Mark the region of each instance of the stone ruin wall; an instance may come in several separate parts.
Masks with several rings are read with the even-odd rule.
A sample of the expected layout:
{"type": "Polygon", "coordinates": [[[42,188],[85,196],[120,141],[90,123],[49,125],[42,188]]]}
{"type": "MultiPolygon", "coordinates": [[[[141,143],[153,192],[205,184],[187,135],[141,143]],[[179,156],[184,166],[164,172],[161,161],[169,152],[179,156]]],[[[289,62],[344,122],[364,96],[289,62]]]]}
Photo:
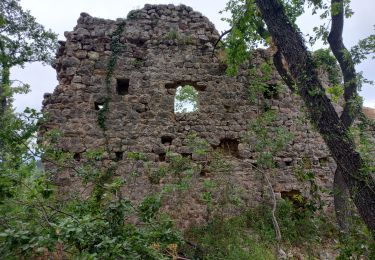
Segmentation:
{"type": "MultiPolygon", "coordinates": [[[[66,41],[61,43],[54,66],[57,72],[59,83],[53,93],[45,95],[43,110],[48,113],[49,119],[42,129],[43,134],[54,128],[63,132],[59,145],[62,150],[74,153],[75,158],[84,159],[80,156],[87,150],[102,148],[109,151],[105,160],[117,164],[117,174],[126,177],[135,169],[140,173],[135,179],[132,187],[123,189],[131,199],[138,201],[147,194],[159,189],[164,184],[151,184],[142,163],[135,163],[127,159],[126,152],[143,152],[155,168],[166,163],[164,154],[168,151],[191,157],[196,164],[206,165],[209,159],[193,153],[186,143],[188,134],[193,131],[209,142],[213,150],[222,147],[226,153],[226,159],[232,166],[230,181],[242,191],[241,196],[246,205],[256,205],[268,191],[263,177],[252,168],[254,154],[242,140],[247,128],[247,124],[256,117],[258,107],[249,102],[247,91],[252,79],[244,68],[236,77],[227,77],[225,71],[226,67],[212,52],[219,35],[214,26],[206,17],[186,6],[160,5],[146,5],[143,9],[130,12],[127,19],[108,20],[95,18],[82,12],[74,31],[65,33],[66,41]],[[174,114],[174,99],[176,87],[188,83],[199,91],[199,112],[184,114],[174,114]],[[107,68],[112,55],[111,42],[115,31],[122,32],[118,39],[123,47],[118,54],[117,63],[110,78],[110,84],[106,85],[107,68]],[[99,108],[109,98],[105,122],[106,130],[102,130],[98,123],[99,108]]],[[[271,177],[277,196],[297,191],[308,198],[309,186],[298,181],[293,174],[296,165],[307,159],[320,187],[331,190],[335,165],[321,136],[306,122],[301,99],[287,90],[266,101],[279,113],[274,126],[284,126],[294,134],[294,138],[284,151],[277,156],[277,173],[271,177]]],[[[176,206],[171,202],[166,208],[183,224],[204,221],[205,204],[199,194],[204,180],[217,178],[214,172],[203,172],[196,176],[193,190],[182,195],[183,204],[176,206]]],[[[56,182],[69,190],[77,183],[73,175],[59,173],[56,177],[56,182]]],[[[265,50],[259,50],[250,61],[253,65],[264,63],[269,56],[265,50]]],[[[281,81],[280,76],[275,71],[267,84],[274,85],[281,81]]],[[[329,208],[331,200],[327,192],[322,195],[329,208]]]]}

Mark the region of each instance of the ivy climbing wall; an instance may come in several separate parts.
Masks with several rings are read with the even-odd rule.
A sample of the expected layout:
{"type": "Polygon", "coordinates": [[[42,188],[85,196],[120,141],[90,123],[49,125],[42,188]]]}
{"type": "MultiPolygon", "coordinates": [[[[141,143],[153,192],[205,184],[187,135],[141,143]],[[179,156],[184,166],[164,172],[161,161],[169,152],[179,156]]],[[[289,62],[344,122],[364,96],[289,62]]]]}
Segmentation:
{"type": "MultiPolygon", "coordinates": [[[[257,50],[241,68],[236,77],[226,76],[226,65],[220,58],[220,49],[214,51],[214,45],[220,37],[213,24],[201,14],[184,5],[146,5],[143,9],[131,11],[126,19],[106,20],[92,17],[88,14],[82,13],[74,30],[65,33],[66,41],[62,42],[53,66],[56,70],[59,84],[52,94],[45,94],[43,111],[48,113],[48,118],[40,130],[42,136],[56,129],[62,134],[56,146],[63,151],[72,153],[77,167],[85,161],[86,152],[100,150],[104,153],[100,159],[104,166],[113,169],[114,175],[128,178],[122,192],[132,200],[140,201],[145,195],[162,190],[169,183],[173,183],[174,176],[168,175],[169,166],[175,162],[174,157],[179,156],[189,161],[189,188],[170,191],[170,195],[164,197],[166,208],[183,228],[191,223],[204,223],[207,213],[207,197],[202,196],[208,189],[218,209],[231,213],[237,211],[232,207],[219,206],[229,189],[233,199],[247,206],[256,205],[269,197],[269,190],[261,172],[257,171],[256,150],[251,140],[245,139],[249,123],[253,122],[262,111],[275,111],[276,117],[269,126],[270,131],[277,127],[282,127],[294,135],[283,150],[274,155],[276,169],[269,173],[277,197],[291,197],[298,195],[308,199],[311,195],[311,182],[298,180],[296,171],[302,170],[312,173],[314,181],[322,190],[320,194],[327,208],[331,208],[331,196],[323,190],[331,190],[335,165],[322,139],[306,119],[300,98],[284,87],[280,77],[273,68],[269,51],[257,50]],[[190,113],[174,113],[174,101],[177,87],[185,85],[193,86],[198,92],[197,111],[190,113]],[[251,97],[252,85],[256,84],[261,77],[266,90],[263,95],[257,95],[254,101],[251,97]],[[192,136],[205,144],[204,153],[192,145],[192,136]],[[272,69],[266,77],[261,69],[267,63],[272,69]],[[215,168],[212,164],[225,161],[225,163],[215,168]],[[216,179],[216,188],[207,184],[216,179]],[[161,167],[167,172],[159,175],[161,167]]],[[[55,181],[67,194],[79,188],[80,183],[73,170],[56,168],[55,181]]],[[[57,167],[45,161],[45,166],[52,169],[57,167]]]]}

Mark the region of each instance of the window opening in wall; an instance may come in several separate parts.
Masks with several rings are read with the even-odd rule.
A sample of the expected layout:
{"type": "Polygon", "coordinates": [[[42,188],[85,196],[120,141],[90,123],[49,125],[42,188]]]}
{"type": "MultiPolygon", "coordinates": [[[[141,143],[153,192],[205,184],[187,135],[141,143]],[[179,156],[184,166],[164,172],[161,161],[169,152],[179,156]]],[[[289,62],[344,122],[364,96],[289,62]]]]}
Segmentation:
{"type": "Polygon", "coordinates": [[[229,155],[236,157],[239,157],[239,147],[238,149],[239,142],[238,140],[229,138],[225,138],[220,140],[220,144],[215,148],[217,149],[221,149],[224,154],[229,155]]]}
{"type": "Polygon", "coordinates": [[[115,152],[115,161],[117,161],[117,162],[122,160],[123,158],[123,152],[119,151],[121,152],[115,152]]]}
{"type": "Polygon", "coordinates": [[[319,158],[319,164],[322,166],[327,166],[329,162],[329,158],[327,157],[323,157],[319,158]]]}
{"type": "Polygon", "coordinates": [[[129,79],[117,79],[117,82],[116,91],[118,95],[127,95],[129,92],[129,79]]]}
{"type": "Polygon", "coordinates": [[[284,161],[286,166],[292,166],[293,161],[291,160],[289,161],[284,161]]]}
{"type": "Polygon", "coordinates": [[[167,145],[171,145],[173,140],[173,137],[172,136],[164,135],[166,136],[162,136],[161,139],[161,143],[167,145]]]}
{"type": "Polygon", "coordinates": [[[198,110],[198,92],[193,86],[189,85],[185,85],[183,86],[178,86],[176,90],[175,98],[174,103],[174,112],[177,113],[186,113],[197,112],[198,110]]]}
{"type": "Polygon", "coordinates": [[[103,109],[104,107],[104,102],[95,102],[94,107],[95,105],[95,110],[99,111],[103,109]]]}
{"type": "Polygon", "coordinates": [[[280,192],[281,196],[284,200],[288,200],[292,202],[294,206],[303,208],[304,207],[305,207],[306,200],[302,194],[301,195],[301,191],[292,189],[293,190],[286,191],[282,191],[280,192]]]}
{"type": "Polygon", "coordinates": [[[166,153],[160,153],[159,156],[159,160],[160,162],[164,162],[166,159],[166,153]]]}
{"type": "Polygon", "coordinates": [[[74,160],[79,162],[81,159],[81,153],[75,153],[73,156],[74,160]]]}
{"type": "Polygon", "coordinates": [[[181,155],[182,157],[192,159],[192,153],[181,153],[181,155]]]}

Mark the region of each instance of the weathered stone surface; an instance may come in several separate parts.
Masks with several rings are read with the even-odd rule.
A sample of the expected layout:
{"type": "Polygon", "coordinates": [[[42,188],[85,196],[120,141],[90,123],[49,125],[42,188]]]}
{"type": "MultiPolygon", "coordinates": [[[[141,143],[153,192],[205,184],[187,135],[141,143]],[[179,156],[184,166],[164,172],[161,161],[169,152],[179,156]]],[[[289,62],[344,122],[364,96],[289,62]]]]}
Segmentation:
{"type": "MultiPolygon", "coordinates": [[[[193,153],[186,144],[188,135],[193,131],[211,144],[211,150],[223,149],[227,160],[233,166],[229,179],[241,192],[241,197],[246,205],[253,205],[261,201],[267,190],[262,176],[253,170],[254,154],[242,138],[246,132],[247,124],[256,117],[258,108],[248,100],[248,85],[253,81],[245,68],[250,65],[260,65],[270,57],[266,49],[255,52],[252,60],[242,69],[237,77],[229,78],[225,73],[225,65],[212,53],[213,45],[219,36],[212,23],[201,14],[184,5],[145,5],[144,9],[132,11],[126,20],[120,19],[115,21],[95,18],[83,12],[73,32],[65,32],[66,42],[61,42],[54,66],[58,75],[59,83],[53,94],[46,94],[43,101],[44,109],[50,116],[46,126],[47,130],[58,128],[63,134],[60,145],[63,150],[75,153],[101,148],[110,153],[105,156],[118,166],[117,173],[126,177],[137,169],[139,173],[124,191],[132,200],[139,201],[147,194],[160,189],[167,180],[161,180],[159,184],[154,184],[149,181],[147,172],[140,162],[135,163],[126,158],[126,152],[142,152],[157,167],[166,164],[165,152],[191,157],[197,165],[202,165],[202,173],[195,176],[193,189],[180,198],[182,207],[177,210],[173,200],[167,202],[166,208],[184,227],[190,223],[202,223],[207,208],[201,198],[202,183],[209,178],[215,179],[219,174],[206,171],[204,166],[209,164],[210,157],[193,153]],[[174,97],[177,87],[188,83],[199,91],[199,111],[191,114],[174,114],[174,97]],[[119,26],[123,26],[123,32],[119,37],[121,44],[110,82],[106,86],[107,68],[114,50],[110,49],[111,37],[119,26]],[[106,133],[98,125],[98,107],[108,98],[109,102],[105,121],[106,133]],[[119,92],[119,80],[128,84],[123,91],[119,92]],[[230,149],[225,149],[224,143],[234,146],[230,149]]],[[[275,159],[279,167],[272,180],[276,192],[280,198],[283,192],[298,191],[304,196],[309,197],[309,185],[299,182],[294,175],[295,166],[302,162],[308,162],[308,170],[314,172],[318,185],[327,190],[331,189],[335,165],[322,139],[309,124],[302,110],[303,105],[299,97],[286,90],[276,97],[260,100],[261,104],[269,104],[270,108],[278,112],[278,119],[274,122],[274,126],[284,126],[294,134],[294,140],[275,159]]],[[[56,177],[65,187],[74,186],[75,179],[59,172],[56,177]]],[[[281,82],[280,76],[274,71],[268,85],[281,82]]],[[[323,193],[323,199],[330,208],[331,199],[328,193],[323,193]]]]}

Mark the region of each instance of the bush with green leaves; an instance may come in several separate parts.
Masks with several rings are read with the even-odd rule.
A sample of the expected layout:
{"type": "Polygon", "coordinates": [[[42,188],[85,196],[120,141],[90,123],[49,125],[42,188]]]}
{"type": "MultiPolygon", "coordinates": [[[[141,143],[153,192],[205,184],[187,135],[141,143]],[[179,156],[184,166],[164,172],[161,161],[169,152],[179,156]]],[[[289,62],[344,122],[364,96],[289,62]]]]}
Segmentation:
{"type": "MultiPolygon", "coordinates": [[[[65,257],[75,257],[89,259],[167,259],[170,255],[169,245],[179,246],[182,242],[181,234],[173,228],[173,224],[167,217],[160,214],[159,210],[161,205],[157,195],[146,197],[140,205],[135,205],[121,195],[121,188],[125,182],[122,178],[110,175],[110,171],[99,165],[103,152],[99,151],[89,151],[85,155],[79,168],[75,163],[72,155],[64,152],[54,147],[44,147],[42,141],[36,146],[34,135],[41,115],[31,110],[24,114],[9,117],[5,127],[0,130],[3,146],[1,151],[2,157],[6,159],[0,162],[2,183],[1,191],[0,212],[2,216],[0,223],[0,254],[7,259],[24,257],[29,258],[47,254],[51,257],[59,252],[65,257]],[[73,193],[66,199],[56,195],[57,187],[53,185],[51,173],[40,167],[40,158],[54,164],[56,169],[75,169],[74,173],[83,180],[83,188],[90,185],[95,186],[88,197],[73,193]]],[[[58,141],[58,134],[54,133],[50,136],[50,141],[58,141]]]]}
{"type": "MultiPolygon", "coordinates": [[[[199,248],[194,248],[184,245],[184,253],[189,256],[200,255],[201,259],[276,259],[274,248],[276,243],[274,227],[272,222],[271,209],[266,205],[260,205],[260,206],[246,210],[238,216],[224,219],[220,217],[214,217],[212,221],[205,226],[198,228],[193,228],[186,233],[186,239],[199,246],[199,248]]],[[[327,241],[331,238],[334,231],[333,225],[331,225],[323,215],[316,216],[313,212],[296,207],[291,201],[279,200],[278,203],[277,216],[283,237],[282,244],[284,248],[298,247],[310,257],[317,256],[320,252],[319,248],[327,241]]]]}

